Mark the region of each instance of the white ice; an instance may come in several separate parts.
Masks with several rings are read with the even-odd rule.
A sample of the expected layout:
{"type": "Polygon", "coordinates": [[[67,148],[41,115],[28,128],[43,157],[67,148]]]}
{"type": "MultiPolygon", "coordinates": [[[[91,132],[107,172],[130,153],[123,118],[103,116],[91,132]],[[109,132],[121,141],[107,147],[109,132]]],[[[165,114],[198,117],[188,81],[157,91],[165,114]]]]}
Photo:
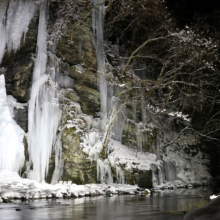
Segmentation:
{"type": "Polygon", "coordinates": [[[9,107],[7,100],[4,75],[0,75],[0,169],[6,169],[12,171],[18,172],[20,168],[24,165],[24,147],[23,142],[24,136],[24,132],[17,124],[13,119],[9,107]]]}
{"type": "Polygon", "coordinates": [[[35,5],[33,1],[31,0],[27,1],[19,0],[9,0],[11,1],[4,0],[6,1],[1,1],[0,6],[0,43],[1,41],[0,48],[0,64],[2,60],[5,52],[6,46],[9,52],[13,50],[16,51],[20,46],[22,38],[25,40],[26,35],[28,31],[28,27],[31,21],[34,16],[35,10],[35,5]]]}
{"type": "Polygon", "coordinates": [[[30,102],[29,100],[28,123],[29,132],[28,137],[28,146],[30,162],[34,163],[33,164],[33,170],[28,171],[28,177],[40,181],[44,181],[45,175],[47,175],[50,157],[52,152],[52,148],[56,141],[56,134],[58,127],[61,113],[59,107],[59,100],[57,88],[57,84],[53,80],[54,76],[46,73],[47,59],[47,31],[46,8],[47,8],[46,3],[42,3],[40,7],[40,13],[38,30],[37,51],[37,57],[35,61],[35,65],[34,70],[32,84],[30,102]]]}
{"type": "Polygon", "coordinates": [[[110,184],[108,183],[113,183],[113,178],[111,170],[111,166],[108,160],[108,159],[103,160],[99,159],[97,159],[97,181],[101,183],[105,183],[110,184]]]}
{"type": "Polygon", "coordinates": [[[22,104],[17,102],[17,101],[13,96],[9,95],[7,97],[7,101],[10,111],[10,112],[13,118],[14,116],[14,109],[25,109],[23,108],[27,105],[26,104],[22,104]]]}

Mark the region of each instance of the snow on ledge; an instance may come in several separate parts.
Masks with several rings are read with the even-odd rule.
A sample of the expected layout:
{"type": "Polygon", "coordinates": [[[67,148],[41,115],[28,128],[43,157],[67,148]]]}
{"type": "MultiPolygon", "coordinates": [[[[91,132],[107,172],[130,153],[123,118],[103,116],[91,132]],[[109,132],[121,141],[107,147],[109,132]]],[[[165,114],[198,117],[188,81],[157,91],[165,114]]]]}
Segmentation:
{"type": "MultiPolygon", "coordinates": [[[[134,194],[138,193],[138,185],[112,184],[88,184],[84,185],[68,184],[57,184],[53,185],[43,182],[40,183],[34,180],[25,179],[20,177],[16,172],[12,172],[7,170],[0,170],[0,200],[15,199],[13,198],[22,199],[20,198],[27,199],[50,198],[54,197],[55,198],[72,197],[76,198],[81,197],[88,195],[106,195],[110,196],[113,194],[118,194],[118,193],[134,195],[134,194]]],[[[147,188],[144,191],[150,192],[147,188]]],[[[143,191],[140,192],[144,193],[143,191]]]]}
{"type": "Polygon", "coordinates": [[[137,152],[133,149],[129,148],[117,141],[111,139],[110,144],[110,151],[114,151],[109,154],[108,158],[112,166],[121,164],[125,164],[125,169],[130,170],[136,168],[134,169],[143,170],[150,170],[153,164],[157,166],[161,165],[162,160],[157,160],[157,158],[156,154],[154,154],[147,152],[137,152]]]}

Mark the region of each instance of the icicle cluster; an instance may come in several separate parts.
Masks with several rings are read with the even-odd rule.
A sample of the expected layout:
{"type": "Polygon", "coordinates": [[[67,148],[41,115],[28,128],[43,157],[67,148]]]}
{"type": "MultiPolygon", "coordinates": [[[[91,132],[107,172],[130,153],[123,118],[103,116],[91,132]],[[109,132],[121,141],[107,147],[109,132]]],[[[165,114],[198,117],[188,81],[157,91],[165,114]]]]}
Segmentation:
{"type": "Polygon", "coordinates": [[[55,169],[52,177],[51,184],[57,184],[60,179],[63,173],[64,162],[62,158],[62,146],[61,137],[62,133],[60,132],[57,137],[57,138],[54,149],[55,151],[55,169]]]}
{"type": "MultiPolygon", "coordinates": [[[[35,13],[35,3],[31,0],[6,0],[0,2],[0,64],[2,60],[5,53],[6,47],[9,53],[13,50],[16,51],[20,46],[22,39],[25,40],[26,34],[28,31],[28,27],[35,13]]],[[[21,167],[23,166],[25,158],[24,155],[24,148],[23,144],[24,132],[17,124],[13,119],[13,108],[10,109],[7,100],[5,85],[5,80],[3,74],[0,77],[0,169],[5,169],[18,172],[21,167]]],[[[9,97],[8,101],[12,101],[9,97]]]]}
{"type": "Polygon", "coordinates": [[[51,156],[52,148],[56,141],[56,134],[58,127],[61,113],[59,107],[57,87],[56,83],[53,81],[53,77],[49,74],[46,74],[47,58],[47,33],[46,16],[47,4],[42,2],[40,9],[40,14],[38,31],[37,50],[37,57],[35,61],[35,65],[34,69],[30,100],[29,103],[29,113],[28,111],[29,125],[28,123],[29,130],[28,143],[30,160],[33,164],[33,171],[29,172],[28,177],[40,181],[44,181],[45,175],[47,175],[50,156],[51,156]]]}
{"type": "MultiPolygon", "coordinates": [[[[112,128],[113,135],[112,136],[113,139],[118,141],[120,142],[122,141],[122,137],[124,126],[124,117],[126,114],[126,107],[123,107],[119,113],[117,115],[112,128]]],[[[112,108],[113,110],[116,101],[116,97],[113,96],[112,99],[112,108]]],[[[119,108],[124,104],[119,101],[119,103],[117,105],[117,110],[118,112],[119,108]]]]}
{"type": "Polygon", "coordinates": [[[172,162],[168,161],[164,161],[164,166],[165,180],[168,181],[175,181],[176,177],[176,167],[172,162]]]}
{"type": "Polygon", "coordinates": [[[121,167],[116,165],[116,171],[117,183],[120,184],[125,184],[125,178],[124,173],[121,167]]]}
{"type": "Polygon", "coordinates": [[[99,183],[104,183],[108,184],[113,183],[113,178],[111,170],[111,166],[108,160],[109,159],[105,159],[104,161],[100,159],[97,159],[97,181],[101,182],[99,183]]]}
{"type": "Polygon", "coordinates": [[[24,148],[23,144],[24,132],[17,124],[13,119],[8,105],[7,100],[4,75],[0,75],[0,169],[6,169],[12,171],[18,172],[19,170],[24,164],[25,157],[24,156],[24,148]]]}
{"type": "Polygon", "coordinates": [[[33,1],[31,0],[5,0],[0,2],[0,8],[0,60],[0,64],[2,60],[5,52],[6,46],[9,52],[13,50],[16,51],[20,46],[21,41],[23,36],[23,40],[25,40],[26,33],[28,32],[28,27],[30,23],[30,22],[34,16],[35,10],[35,5],[33,1]]]}

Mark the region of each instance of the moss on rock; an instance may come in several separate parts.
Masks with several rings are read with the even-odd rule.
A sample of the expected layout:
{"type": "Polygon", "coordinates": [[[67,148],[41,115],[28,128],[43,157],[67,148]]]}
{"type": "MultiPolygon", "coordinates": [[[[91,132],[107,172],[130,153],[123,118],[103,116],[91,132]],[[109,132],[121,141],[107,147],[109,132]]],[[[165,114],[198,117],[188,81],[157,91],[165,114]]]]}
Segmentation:
{"type": "Polygon", "coordinates": [[[63,148],[63,152],[64,166],[62,180],[67,181],[72,181],[73,183],[80,184],[92,183],[96,183],[96,163],[91,163],[91,161],[87,159],[89,157],[82,150],[80,146],[80,136],[76,133],[74,128],[69,129],[65,128],[63,131],[61,141],[62,139],[63,148]]]}

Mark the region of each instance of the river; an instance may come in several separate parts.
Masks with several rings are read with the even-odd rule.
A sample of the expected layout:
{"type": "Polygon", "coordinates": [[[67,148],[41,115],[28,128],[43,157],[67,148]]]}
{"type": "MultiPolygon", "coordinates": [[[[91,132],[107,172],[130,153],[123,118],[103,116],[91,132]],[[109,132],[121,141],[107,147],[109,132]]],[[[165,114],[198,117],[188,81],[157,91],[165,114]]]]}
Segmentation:
{"type": "Polygon", "coordinates": [[[205,206],[209,201],[207,198],[213,193],[213,189],[206,187],[198,187],[200,188],[188,189],[168,190],[155,192],[150,195],[134,195],[136,196],[126,195],[121,196],[115,195],[108,197],[103,196],[95,197],[89,197],[74,199],[50,199],[34,200],[27,202],[23,202],[16,200],[12,203],[5,203],[0,204],[0,219],[3,220],[147,220],[145,219],[154,220],[182,220],[184,216],[184,211],[191,210],[205,206]]]}

